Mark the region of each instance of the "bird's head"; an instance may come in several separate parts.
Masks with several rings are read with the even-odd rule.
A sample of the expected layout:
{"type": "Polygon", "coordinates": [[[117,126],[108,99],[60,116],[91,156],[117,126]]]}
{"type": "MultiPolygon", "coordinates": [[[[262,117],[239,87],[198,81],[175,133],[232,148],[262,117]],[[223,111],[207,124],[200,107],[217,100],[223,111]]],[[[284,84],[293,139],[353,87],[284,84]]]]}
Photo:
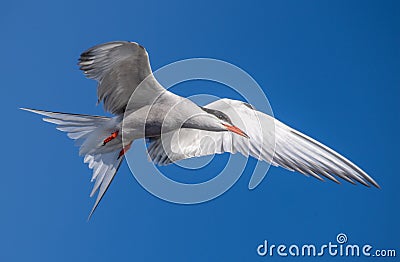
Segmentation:
{"type": "Polygon", "coordinates": [[[210,131],[218,132],[225,131],[229,131],[237,134],[244,137],[249,138],[247,134],[239,128],[234,125],[228,115],[218,110],[206,108],[204,107],[200,107],[204,112],[194,116],[190,120],[185,123],[183,127],[200,129],[210,131]]]}

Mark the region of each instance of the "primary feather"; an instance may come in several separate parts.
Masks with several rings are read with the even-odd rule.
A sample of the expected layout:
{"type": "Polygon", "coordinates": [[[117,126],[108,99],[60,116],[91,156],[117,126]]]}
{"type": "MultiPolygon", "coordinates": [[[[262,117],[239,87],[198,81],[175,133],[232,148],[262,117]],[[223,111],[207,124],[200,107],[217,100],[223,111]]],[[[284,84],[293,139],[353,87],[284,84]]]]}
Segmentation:
{"type": "Polygon", "coordinates": [[[239,152],[245,156],[250,155],[258,159],[308,176],[312,176],[323,181],[323,176],[339,184],[337,177],[354,184],[358,182],[366,186],[372,185],[379,188],[379,184],[361,169],[350,161],[333,150],[311,138],[297,131],[268,115],[258,111],[240,101],[225,99],[220,99],[204,107],[220,110],[229,116],[234,124],[249,134],[250,140],[227,132],[214,132],[191,129],[184,129],[168,133],[158,139],[154,139],[149,146],[149,154],[153,161],[161,165],[166,165],[183,159],[227,152],[232,153],[239,152]],[[212,139],[204,139],[207,137],[212,139]]]}

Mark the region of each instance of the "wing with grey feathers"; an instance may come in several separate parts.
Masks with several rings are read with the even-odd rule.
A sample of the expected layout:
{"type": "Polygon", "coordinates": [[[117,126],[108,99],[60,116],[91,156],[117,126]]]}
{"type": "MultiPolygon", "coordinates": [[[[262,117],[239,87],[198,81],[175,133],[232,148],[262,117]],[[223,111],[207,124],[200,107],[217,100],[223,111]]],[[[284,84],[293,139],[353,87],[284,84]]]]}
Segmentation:
{"type": "Polygon", "coordinates": [[[350,161],[331,149],[309,137],[297,131],[268,115],[253,109],[243,102],[229,99],[221,99],[210,104],[205,107],[219,110],[228,115],[234,124],[248,134],[250,139],[243,138],[230,132],[213,132],[190,129],[183,129],[163,135],[161,139],[154,140],[149,147],[149,155],[156,164],[164,165],[183,159],[225,152],[234,153],[239,152],[246,156],[250,155],[256,158],[284,168],[323,180],[322,176],[339,183],[337,177],[354,184],[358,182],[366,186],[373,185],[379,188],[378,184],[366,173],[350,161]]]}
{"type": "Polygon", "coordinates": [[[152,75],[151,69],[147,52],[142,46],[133,42],[116,41],[98,45],[91,48],[81,54],[79,61],[80,68],[88,78],[98,81],[97,93],[99,101],[103,101],[105,110],[117,115],[123,114],[131,96],[136,90],[138,99],[130,105],[130,110],[134,110],[152,102],[154,98],[165,91],[152,75]],[[145,83],[141,85],[140,94],[136,88],[146,79],[145,83]]]}

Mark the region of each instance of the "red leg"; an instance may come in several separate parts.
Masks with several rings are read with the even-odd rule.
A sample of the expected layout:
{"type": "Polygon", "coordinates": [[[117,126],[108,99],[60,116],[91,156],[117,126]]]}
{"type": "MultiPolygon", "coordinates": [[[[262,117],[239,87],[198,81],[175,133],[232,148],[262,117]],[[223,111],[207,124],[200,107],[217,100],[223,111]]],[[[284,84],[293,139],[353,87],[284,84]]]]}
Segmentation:
{"type": "Polygon", "coordinates": [[[130,143],[123,148],[120,152],[118,158],[118,159],[123,156],[124,156],[126,152],[130,149],[132,142],[130,143]]]}
{"type": "Polygon", "coordinates": [[[119,131],[118,130],[114,132],[108,137],[103,141],[103,145],[105,145],[114,139],[118,136],[119,131]]]}

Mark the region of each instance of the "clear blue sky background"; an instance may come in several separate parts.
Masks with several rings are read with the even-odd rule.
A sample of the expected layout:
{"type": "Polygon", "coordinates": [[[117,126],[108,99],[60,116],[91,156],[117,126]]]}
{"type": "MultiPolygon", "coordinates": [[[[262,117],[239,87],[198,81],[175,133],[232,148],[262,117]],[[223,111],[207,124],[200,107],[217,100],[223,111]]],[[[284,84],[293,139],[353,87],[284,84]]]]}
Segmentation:
{"type": "MultiPolygon", "coordinates": [[[[257,257],[256,248],[265,238],[273,243],[321,244],[333,241],[338,233],[345,232],[352,243],[368,243],[377,248],[396,248],[399,254],[400,235],[398,151],[399,147],[400,55],[400,7],[397,1],[267,1],[263,4],[231,1],[200,1],[196,3],[168,1],[161,3],[150,1],[5,1],[0,9],[1,53],[2,126],[1,149],[2,167],[0,189],[0,261],[260,261],[272,259],[257,257]],[[380,183],[382,190],[347,184],[326,183],[278,168],[272,168],[263,183],[254,191],[247,190],[249,174],[244,174],[233,188],[219,198],[204,204],[185,206],[165,202],[149,194],[131,176],[128,166],[124,163],[91,222],[85,221],[95,199],[89,199],[91,172],[77,154],[77,150],[66,136],[32,114],[18,110],[20,106],[77,113],[104,114],[101,106],[96,107],[95,81],[86,80],[76,66],[78,55],[90,46],[112,40],[136,41],[147,47],[153,69],[184,58],[209,57],[225,60],[242,68],[254,77],[266,92],[277,118],[328,145],[357,163],[380,183]]],[[[222,96],[216,84],[209,92],[222,96]]],[[[178,178],[186,176],[183,172],[173,175],[178,178]]]]}

